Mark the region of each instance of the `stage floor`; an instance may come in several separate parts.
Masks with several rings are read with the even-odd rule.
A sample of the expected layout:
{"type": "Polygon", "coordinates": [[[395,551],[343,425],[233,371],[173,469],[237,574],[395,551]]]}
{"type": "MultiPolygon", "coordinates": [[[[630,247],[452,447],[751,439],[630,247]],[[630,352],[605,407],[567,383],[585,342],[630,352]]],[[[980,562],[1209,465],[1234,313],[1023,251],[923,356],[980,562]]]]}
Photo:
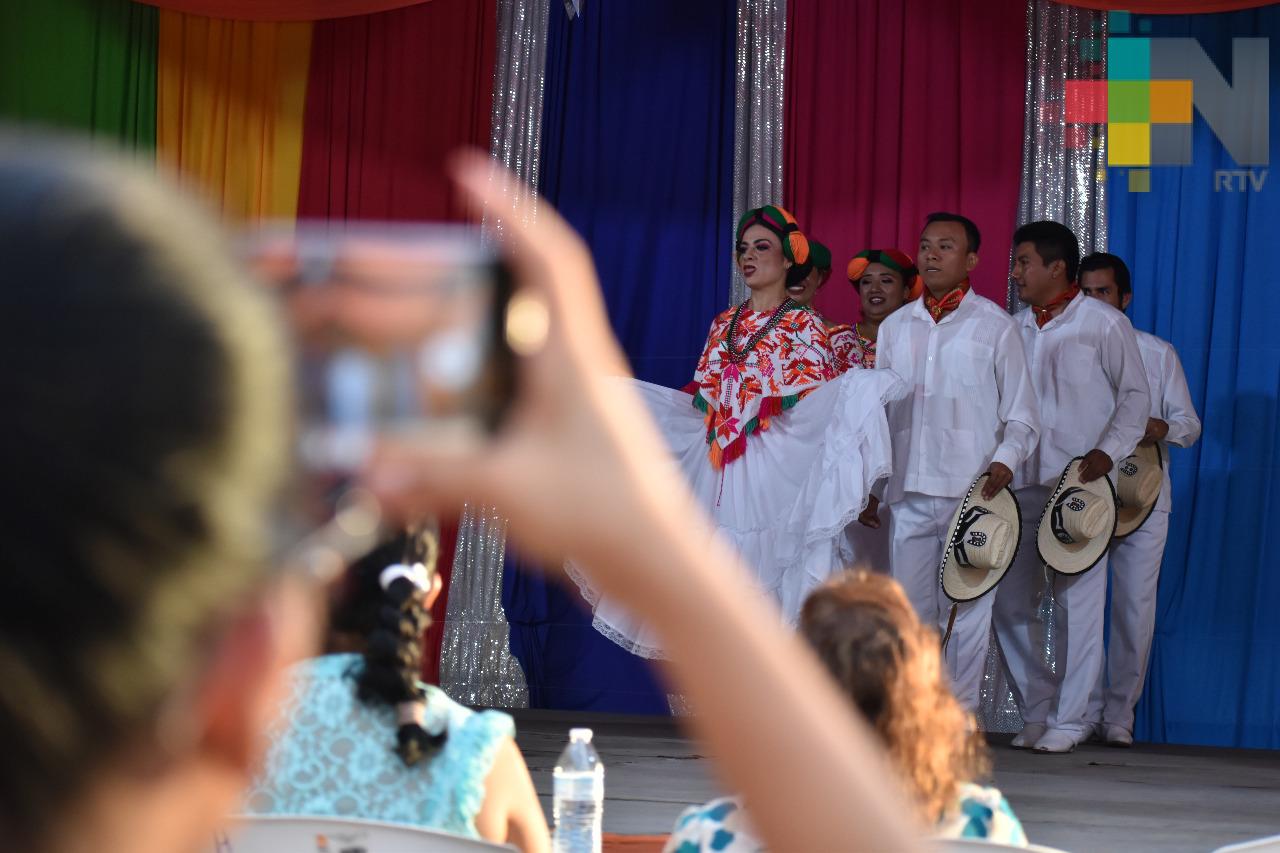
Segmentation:
{"type": "MultiPolygon", "coordinates": [[[[1146,745],[1127,750],[1088,745],[1066,756],[1039,755],[1007,748],[1008,736],[995,736],[992,748],[998,785],[1011,802],[1032,841],[1076,853],[1112,853],[1116,851],[1160,851],[1164,853],[1205,853],[1227,843],[1280,833],[1280,752],[1146,745]]],[[[552,768],[572,726],[589,726],[595,730],[597,746],[606,765],[605,832],[625,834],[661,834],[669,831],[682,808],[718,795],[708,756],[698,753],[670,719],[517,710],[518,740],[528,762],[538,791],[549,814],[552,768]]]]}

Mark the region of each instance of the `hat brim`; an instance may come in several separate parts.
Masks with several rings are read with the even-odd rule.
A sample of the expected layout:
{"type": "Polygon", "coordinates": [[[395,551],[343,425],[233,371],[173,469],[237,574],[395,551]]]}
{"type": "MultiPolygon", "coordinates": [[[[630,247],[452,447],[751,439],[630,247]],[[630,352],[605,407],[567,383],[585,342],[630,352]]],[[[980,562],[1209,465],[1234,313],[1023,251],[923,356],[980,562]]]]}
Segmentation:
{"type": "Polygon", "coordinates": [[[982,497],[981,488],[988,476],[985,472],[975,480],[965,498],[956,509],[948,529],[947,547],[944,553],[940,568],[940,582],[945,595],[954,602],[961,603],[977,600],[994,589],[1007,573],[1016,558],[1021,535],[1022,519],[1020,507],[1011,489],[1007,486],[999,491],[990,501],[982,497]],[[963,566],[956,558],[954,543],[961,519],[966,511],[972,506],[981,506],[1012,523],[1014,530],[1014,545],[1005,564],[991,570],[982,570],[963,566]]]}
{"type": "Polygon", "coordinates": [[[1114,538],[1121,539],[1133,533],[1141,527],[1152,514],[1164,487],[1163,478],[1164,463],[1162,454],[1156,444],[1145,446],[1139,446],[1131,456],[1138,457],[1144,457],[1150,462],[1154,456],[1154,461],[1161,470],[1161,486],[1154,499],[1145,507],[1133,508],[1117,507],[1117,523],[1114,538]]]}
{"type": "Polygon", "coordinates": [[[1092,569],[1106,554],[1116,529],[1116,509],[1118,502],[1114,485],[1109,476],[1105,475],[1088,483],[1082,483],[1079,473],[1084,457],[1077,457],[1068,465],[1045,506],[1037,532],[1037,549],[1040,560],[1047,566],[1060,574],[1077,575],[1092,569]],[[1085,542],[1068,545],[1058,540],[1053,534],[1051,526],[1048,522],[1057,496],[1069,488],[1078,488],[1089,491],[1108,501],[1110,525],[1110,531],[1085,542]]]}

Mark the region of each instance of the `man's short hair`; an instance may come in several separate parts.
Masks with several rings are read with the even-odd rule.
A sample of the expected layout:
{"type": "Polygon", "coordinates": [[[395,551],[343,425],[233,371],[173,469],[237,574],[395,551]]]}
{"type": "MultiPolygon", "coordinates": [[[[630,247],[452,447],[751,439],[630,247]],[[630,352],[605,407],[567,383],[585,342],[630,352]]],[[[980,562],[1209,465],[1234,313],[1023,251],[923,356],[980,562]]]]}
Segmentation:
{"type": "Polygon", "coordinates": [[[1072,231],[1062,223],[1046,220],[1026,224],[1018,228],[1014,235],[1013,242],[1014,247],[1027,242],[1033,243],[1037,252],[1046,266],[1060,260],[1065,263],[1068,282],[1076,282],[1080,265],[1080,253],[1078,240],[1072,231]]]}
{"type": "Polygon", "coordinates": [[[1130,270],[1124,260],[1118,256],[1110,253],[1096,252],[1085,257],[1081,262],[1079,270],[1081,278],[1086,272],[1102,270],[1112,270],[1118,293],[1121,299],[1132,293],[1131,278],[1130,270]]]}
{"type": "Polygon", "coordinates": [[[956,222],[963,226],[966,236],[969,252],[977,253],[980,247],[981,235],[977,226],[971,219],[959,214],[942,211],[927,214],[925,226],[937,222],[956,222]]]}

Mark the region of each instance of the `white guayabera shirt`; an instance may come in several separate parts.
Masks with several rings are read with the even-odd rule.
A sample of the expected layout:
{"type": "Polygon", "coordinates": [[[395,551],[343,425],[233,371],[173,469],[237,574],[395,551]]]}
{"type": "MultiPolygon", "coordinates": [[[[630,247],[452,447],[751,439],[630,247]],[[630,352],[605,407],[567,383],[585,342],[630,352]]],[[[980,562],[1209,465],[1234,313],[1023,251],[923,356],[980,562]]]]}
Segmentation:
{"type": "Polygon", "coordinates": [[[1040,428],[1037,402],[1017,324],[1003,308],[970,290],[957,308],[935,324],[921,299],[889,316],[878,330],[876,369],[892,369],[910,385],[911,395],[889,405],[888,416],[893,448],[893,472],[886,483],[884,499],[892,504],[909,492],[939,497],[964,497],[975,477],[997,460],[1014,472],[1035,449],[1040,428]]]}
{"type": "Polygon", "coordinates": [[[1111,306],[1081,293],[1071,300],[1061,314],[1049,321],[1043,328],[1038,327],[1032,308],[1024,309],[1014,318],[1020,329],[1040,409],[1041,436],[1037,451],[1024,463],[1014,482],[1018,486],[1055,484],[1070,461],[1097,448],[1117,462],[1131,454],[1144,435],[1150,409],[1150,391],[1136,335],[1127,317],[1111,306]]]}
{"type": "Polygon", "coordinates": [[[1164,467],[1164,482],[1155,510],[1167,512],[1171,511],[1171,483],[1167,445],[1185,448],[1195,443],[1201,434],[1201,422],[1195,410],[1181,363],[1173,346],[1157,336],[1141,331],[1135,330],[1150,392],[1150,417],[1168,422],[1169,431],[1160,448],[1164,467]]]}

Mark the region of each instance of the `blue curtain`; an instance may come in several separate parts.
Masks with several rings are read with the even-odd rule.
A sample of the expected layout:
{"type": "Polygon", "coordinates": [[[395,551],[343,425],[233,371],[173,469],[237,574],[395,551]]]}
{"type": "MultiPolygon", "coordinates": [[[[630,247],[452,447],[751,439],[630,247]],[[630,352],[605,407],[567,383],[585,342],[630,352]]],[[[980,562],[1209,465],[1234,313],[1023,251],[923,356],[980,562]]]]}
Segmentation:
{"type": "Polygon", "coordinates": [[[590,611],[578,594],[545,576],[539,567],[525,560],[509,545],[503,580],[503,604],[510,631],[510,648],[525,673],[531,708],[657,715],[670,713],[666,691],[652,663],[630,654],[598,633],[591,625],[590,611]]]}
{"type": "MultiPolygon", "coordinates": [[[[1138,709],[1136,737],[1155,741],[1267,748],[1280,748],[1280,424],[1277,420],[1277,395],[1280,390],[1280,276],[1274,253],[1280,226],[1280,186],[1272,173],[1260,190],[1215,191],[1215,171],[1239,168],[1198,113],[1193,126],[1193,165],[1152,168],[1150,192],[1130,192],[1128,170],[1109,169],[1110,248],[1133,266],[1135,298],[1131,312],[1136,326],[1171,341],[1180,354],[1204,429],[1202,440],[1190,450],[1173,452],[1174,511],[1160,584],[1156,630],[1147,685],[1138,709]]],[[[1280,6],[1227,14],[1143,18],[1151,36],[1194,36],[1231,82],[1232,37],[1280,37],[1280,6]]],[[[1274,59],[1270,71],[1270,151],[1276,152],[1279,81],[1274,59]]],[[[1255,176],[1267,174],[1267,166],[1253,166],[1255,176]]]]}
{"type": "MultiPolygon", "coordinates": [[[[691,3],[680,0],[648,0],[644,2],[587,2],[580,17],[570,21],[558,2],[550,10],[540,190],[585,238],[595,259],[614,328],[639,379],[679,388],[690,380],[712,318],[727,306],[730,289],[736,0],[691,3]]],[[[665,692],[648,662],[627,653],[592,629],[588,611],[576,592],[517,569],[514,554],[504,575],[504,605],[511,628],[511,649],[526,672],[532,707],[657,714],[668,712],[665,692]]]]}
{"type": "Polygon", "coordinates": [[[580,17],[569,21],[558,4],[552,4],[548,41],[541,172],[543,193],[584,237],[592,250],[616,332],[639,379],[678,388],[689,382],[713,317],[728,306],[732,253],[732,174],[734,110],[733,78],[737,3],[733,0],[690,3],[683,0],[648,0],[641,2],[587,2],[580,17]]]}

